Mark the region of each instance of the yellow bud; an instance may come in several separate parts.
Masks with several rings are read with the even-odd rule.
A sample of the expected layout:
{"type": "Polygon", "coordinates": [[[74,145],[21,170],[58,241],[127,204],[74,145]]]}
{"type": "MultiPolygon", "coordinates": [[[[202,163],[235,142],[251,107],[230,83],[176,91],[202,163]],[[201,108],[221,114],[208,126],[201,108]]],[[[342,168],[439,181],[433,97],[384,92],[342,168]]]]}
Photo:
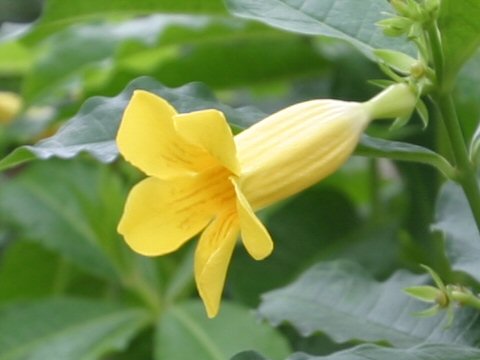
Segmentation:
{"type": "Polygon", "coordinates": [[[22,106],[22,101],[20,97],[16,94],[11,92],[4,92],[0,91],[0,123],[8,124],[17,114],[20,110],[22,106]]]}

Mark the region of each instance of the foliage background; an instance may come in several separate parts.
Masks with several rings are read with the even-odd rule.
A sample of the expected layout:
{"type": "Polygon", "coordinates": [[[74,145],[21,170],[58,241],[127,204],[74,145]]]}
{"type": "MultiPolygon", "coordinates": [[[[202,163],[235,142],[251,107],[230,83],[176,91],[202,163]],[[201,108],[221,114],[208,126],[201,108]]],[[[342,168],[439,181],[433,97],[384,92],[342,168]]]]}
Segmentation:
{"type": "MultiPolygon", "coordinates": [[[[143,258],[132,253],[115,230],[128,189],[143,176],[119,159],[113,140],[122,112],[133,89],[142,87],[163,95],[181,111],[213,107],[223,110],[236,132],[280,108],[315,97],[363,101],[378,91],[368,80],[386,78],[375,63],[374,48],[386,48],[416,53],[407,42],[385,37],[373,23],[385,17],[381,11],[392,11],[386,1],[371,0],[305,1],[302,7],[293,0],[161,1],[86,0],[75,2],[56,0],[0,0],[0,89],[20,93],[25,106],[14,121],[0,125],[0,229],[0,359],[19,359],[233,359],[346,360],[369,359],[480,359],[478,314],[469,308],[457,309],[453,324],[447,329],[442,315],[424,320],[411,315],[425,306],[401,292],[405,287],[428,282],[418,265],[424,263],[435,269],[444,280],[478,288],[480,238],[461,190],[432,168],[425,165],[383,159],[401,157],[394,141],[421,145],[451,159],[443,127],[430,103],[431,121],[425,130],[417,117],[403,128],[390,131],[388,123],[375,123],[368,129],[369,135],[390,141],[361,149],[341,170],[320,184],[260,214],[275,241],[275,253],[267,260],[256,263],[239,246],[231,265],[220,316],[208,321],[194,288],[191,263],[194,241],[177,253],[160,258],[143,258]]],[[[479,34],[480,7],[473,1],[443,0],[440,16],[453,92],[466,139],[473,137],[479,116],[479,34]]]]}

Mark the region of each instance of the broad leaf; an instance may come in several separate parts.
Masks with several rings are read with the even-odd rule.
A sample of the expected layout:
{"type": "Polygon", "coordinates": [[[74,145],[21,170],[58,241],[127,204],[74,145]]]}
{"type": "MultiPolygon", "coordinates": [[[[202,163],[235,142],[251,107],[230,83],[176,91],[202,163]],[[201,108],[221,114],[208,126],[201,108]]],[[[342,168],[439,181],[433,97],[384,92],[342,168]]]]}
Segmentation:
{"type": "Polygon", "coordinates": [[[424,283],[425,276],[416,276],[400,271],[384,282],[376,282],[357,265],[345,262],[318,263],[292,284],[282,289],[273,291],[264,295],[259,311],[260,316],[269,320],[272,324],[276,325],[286,322],[295,327],[302,335],[307,336],[316,332],[323,332],[337,342],[359,340],[376,342],[386,341],[395,346],[406,347],[414,346],[426,342],[431,343],[440,342],[452,344],[476,344],[480,338],[479,323],[479,313],[470,309],[461,309],[457,311],[454,322],[447,330],[442,315],[431,318],[419,318],[412,315],[426,306],[408,296],[401,290],[407,287],[424,283]]]}
{"type": "Polygon", "coordinates": [[[118,279],[119,271],[124,265],[123,252],[127,247],[115,230],[124,199],[124,192],[117,178],[105,167],[88,165],[78,162],[53,162],[37,164],[16,175],[11,181],[5,181],[0,187],[0,215],[20,229],[20,234],[25,238],[39,242],[49,249],[59,253],[89,273],[111,280],[118,279]]]}
{"type": "Polygon", "coordinates": [[[254,19],[285,30],[310,35],[319,35],[342,39],[352,44],[370,57],[374,58],[372,51],[377,48],[387,48],[410,52],[411,47],[402,40],[385,37],[375,23],[386,16],[381,13],[393,11],[387,2],[374,0],[341,0],[327,0],[321,1],[309,0],[305,1],[289,0],[265,0],[261,1],[251,0],[226,0],[230,12],[238,16],[254,19]]]}
{"type": "Polygon", "coordinates": [[[2,251],[2,257],[0,263],[0,302],[12,301],[13,299],[34,298],[44,297],[53,294],[56,289],[56,275],[61,263],[58,255],[46,250],[40,245],[30,242],[17,240],[2,251]]]}
{"type": "Polygon", "coordinates": [[[480,44],[480,23],[478,20],[480,17],[480,2],[476,0],[464,0],[460,2],[455,0],[442,0],[439,24],[442,35],[445,61],[446,82],[453,87],[453,82],[457,73],[468,58],[474,54],[480,44]]]}
{"type": "Polygon", "coordinates": [[[437,202],[435,222],[431,228],[443,233],[445,240],[446,253],[453,269],[463,271],[471,275],[478,281],[480,281],[480,235],[466,198],[464,193],[460,186],[452,182],[448,182],[443,187],[440,192],[437,202]]]}
{"type": "Polygon", "coordinates": [[[244,349],[255,349],[275,359],[279,359],[288,355],[288,346],[285,340],[271,328],[265,324],[259,324],[255,317],[249,310],[223,301],[220,314],[215,319],[207,319],[203,306],[200,302],[188,302],[169,307],[159,320],[155,342],[155,360],[221,360],[228,359],[235,354],[244,349]]]}
{"type": "Polygon", "coordinates": [[[123,307],[116,304],[75,299],[58,298],[39,302],[21,303],[0,308],[0,358],[7,360],[34,360],[57,359],[67,360],[90,359],[97,359],[106,354],[124,349],[132,337],[149,322],[149,315],[142,309],[123,307]]]}
{"type": "Polygon", "coordinates": [[[241,108],[235,110],[219,103],[205,86],[199,83],[193,83],[174,89],[166,87],[152,79],[143,77],[135,80],[121,93],[114,98],[102,97],[96,97],[88,99],[77,114],[71,119],[53,136],[44,140],[33,146],[23,146],[16,149],[9,155],[0,161],[0,171],[37,158],[46,159],[51,157],[72,158],[84,151],[89,153],[99,160],[105,162],[111,162],[116,158],[118,151],[114,141],[123,112],[132,94],[135,89],[144,89],[160,95],[171,103],[180,112],[188,112],[208,108],[215,108],[224,112],[231,124],[244,128],[264,115],[252,108],[241,108]]]}
{"type": "MultiPolygon", "coordinates": [[[[299,353],[290,356],[285,360],[388,360],[467,360],[477,360],[480,356],[480,350],[465,346],[461,346],[441,344],[427,344],[407,349],[395,349],[382,347],[374,345],[361,345],[357,347],[325,356],[316,356],[299,353]]],[[[245,352],[235,356],[232,360],[269,360],[258,354],[253,354],[249,352],[245,352]]]]}

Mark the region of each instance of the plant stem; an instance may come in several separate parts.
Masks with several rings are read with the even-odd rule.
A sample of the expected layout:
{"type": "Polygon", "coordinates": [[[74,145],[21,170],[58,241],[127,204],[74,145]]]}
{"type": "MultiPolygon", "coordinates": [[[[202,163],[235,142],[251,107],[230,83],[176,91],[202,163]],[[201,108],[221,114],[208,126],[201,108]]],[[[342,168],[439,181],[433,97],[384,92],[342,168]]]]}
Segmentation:
{"type": "Polygon", "coordinates": [[[446,94],[440,94],[436,99],[443,120],[445,124],[459,173],[457,177],[457,181],[462,187],[470,206],[479,231],[480,231],[480,192],[474,168],[469,159],[468,153],[464,138],[451,96],[446,94]]]}
{"type": "Polygon", "coordinates": [[[461,185],[468,201],[479,232],[480,232],[480,191],[474,168],[469,159],[468,152],[466,144],[452,98],[450,94],[450,89],[446,87],[443,81],[444,77],[444,61],[441,41],[439,32],[436,23],[432,22],[429,27],[428,32],[432,60],[435,70],[437,90],[433,97],[437,105],[444,123],[447,130],[447,135],[452,149],[458,171],[458,175],[455,180],[461,185]]]}

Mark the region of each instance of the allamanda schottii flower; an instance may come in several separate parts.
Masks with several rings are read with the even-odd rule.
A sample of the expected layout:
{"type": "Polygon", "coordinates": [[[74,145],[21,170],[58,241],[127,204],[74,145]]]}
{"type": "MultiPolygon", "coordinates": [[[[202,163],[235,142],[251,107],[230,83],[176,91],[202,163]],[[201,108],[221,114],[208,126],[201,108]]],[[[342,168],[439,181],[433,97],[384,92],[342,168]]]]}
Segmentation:
{"type": "Polygon", "coordinates": [[[273,244],[269,233],[256,216],[255,211],[288,197],[316,183],[338,169],[353,152],[362,133],[372,119],[403,116],[410,113],[415,104],[415,98],[407,85],[399,84],[390,87],[369,101],[362,103],[331,100],[312,100],[291,106],[271,115],[234,137],[222,112],[211,109],[179,114],[167,101],[149,92],[136,90],[126,109],[117,136],[118,148],[123,157],[149,176],[131,189],[118,229],[133,250],[148,257],[172,253],[197,234],[202,232],[196,249],[194,270],[197,287],[209,317],[214,317],[218,312],[228,265],[239,235],[248,253],[255,259],[263,259],[272,252],[273,244]]]}

